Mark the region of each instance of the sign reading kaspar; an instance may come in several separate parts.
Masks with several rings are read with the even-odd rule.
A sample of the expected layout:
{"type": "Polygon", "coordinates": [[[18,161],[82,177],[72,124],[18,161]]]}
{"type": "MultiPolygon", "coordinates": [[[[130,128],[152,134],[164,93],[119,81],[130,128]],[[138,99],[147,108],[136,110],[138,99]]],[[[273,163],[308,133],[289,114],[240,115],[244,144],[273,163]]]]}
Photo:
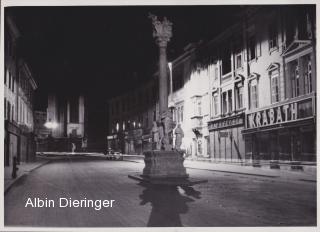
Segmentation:
{"type": "Polygon", "coordinates": [[[299,119],[298,116],[298,105],[297,101],[292,103],[286,104],[256,112],[247,114],[246,119],[247,117],[247,128],[254,128],[266,126],[283,123],[296,120],[299,119]]]}

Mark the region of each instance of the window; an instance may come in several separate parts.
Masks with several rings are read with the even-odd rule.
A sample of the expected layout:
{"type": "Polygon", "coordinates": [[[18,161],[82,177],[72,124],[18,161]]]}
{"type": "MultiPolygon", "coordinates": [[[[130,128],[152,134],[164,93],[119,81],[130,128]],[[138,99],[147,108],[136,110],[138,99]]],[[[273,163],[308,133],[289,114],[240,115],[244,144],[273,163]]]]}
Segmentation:
{"type": "Polygon", "coordinates": [[[70,100],[70,123],[78,123],[79,121],[79,98],[77,97],[72,97],[70,100]]]}
{"type": "Polygon", "coordinates": [[[228,112],[231,113],[232,111],[232,90],[229,90],[228,93],[228,112]]]}
{"type": "Polygon", "coordinates": [[[212,109],[213,113],[212,111],[212,116],[214,116],[218,114],[218,94],[216,93],[214,93],[212,97],[212,109]]]}
{"type": "Polygon", "coordinates": [[[231,72],[231,50],[227,45],[223,51],[222,49],[222,58],[221,56],[222,62],[222,75],[223,75],[227,74],[231,72]]]}
{"type": "Polygon", "coordinates": [[[202,111],[201,106],[201,99],[199,99],[198,102],[198,115],[201,116],[202,114],[201,109],[202,111]]]}
{"type": "Polygon", "coordinates": [[[4,100],[4,118],[7,119],[7,101],[5,97],[4,100]]]}
{"type": "Polygon", "coordinates": [[[248,49],[249,61],[250,61],[256,58],[256,41],[254,36],[250,36],[252,37],[249,37],[248,44],[248,49]]]}
{"type": "Polygon", "coordinates": [[[11,117],[11,121],[14,121],[14,105],[12,105],[12,109],[11,112],[12,110],[11,117]]]}
{"type": "Polygon", "coordinates": [[[235,65],[236,69],[238,69],[242,67],[242,55],[241,51],[239,52],[235,55],[235,65]]]}
{"type": "Polygon", "coordinates": [[[277,48],[278,46],[278,44],[277,37],[278,39],[277,32],[278,34],[277,29],[277,25],[275,20],[269,27],[269,50],[273,50],[277,48]]]}
{"type": "Polygon", "coordinates": [[[227,113],[227,92],[223,92],[222,95],[222,113],[225,114],[227,113]]]}
{"type": "Polygon", "coordinates": [[[279,75],[278,70],[271,72],[271,103],[274,103],[279,101],[279,75]]]}
{"type": "Polygon", "coordinates": [[[12,80],[11,72],[9,70],[9,89],[11,89],[11,78],[12,80]]]}
{"type": "Polygon", "coordinates": [[[258,107],[258,97],[257,80],[255,79],[251,81],[250,80],[249,87],[249,95],[250,105],[250,109],[254,109],[258,107]]]}
{"type": "Polygon", "coordinates": [[[307,56],[302,57],[303,67],[304,78],[305,92],[307,94],[312,92],[312,66],[311,62],[310,55],[305,55],[307,56]]]}
{"type": "Polygon", "coordinates": [[[10,120],[11,118],[11,105],[9,101],[7,101],[7,119],[10,120]]]}
{"type": "Polygon", "coordinates": [[[218,67],[215,67],[215,80],[218,80],[218,67]]]}
{"type": "Polygon", "coordinates": [[[296,69],[295,67],[293,79],[294,85],[295,86],[294,93],[295,93],[294,96],[299,96],[300,94],[300,88],[299,77],[300,79],[299,70],[299,66],[297,63],[296,69]]]}
{"type": "Polygon", "coordinates": [[[243,86],[241,85],[242,86],[238,86],[236,89],[237,97],[236,101],[236,105],[237,109],[242,109],[243,107],[243,86]]]}
{"type": "Polygon", "coordinates": [[[4,83],[6,86],[7,83],[7,79],[8,71],[5,67],[4,83]]]}
{"type": "Polygon", "coordinates": [[[13,75],[12,77],[12,92],[16,91],[15,90],[15,79],[13,75]]]}
{"type": "Polygon", "coordinates": [[[235,59],[234,63],[235,69],[238,69],[242,67],[242,49],[243,41],[241,39],[237,39],[239,40],[236,40],[234,50],[234,61],[235,59]]]}
{"type": "Polygon", "coordinates": [[[185,107],[181,106],[181,122],[183,122],[183,112],[184,108],[185,107]]]}

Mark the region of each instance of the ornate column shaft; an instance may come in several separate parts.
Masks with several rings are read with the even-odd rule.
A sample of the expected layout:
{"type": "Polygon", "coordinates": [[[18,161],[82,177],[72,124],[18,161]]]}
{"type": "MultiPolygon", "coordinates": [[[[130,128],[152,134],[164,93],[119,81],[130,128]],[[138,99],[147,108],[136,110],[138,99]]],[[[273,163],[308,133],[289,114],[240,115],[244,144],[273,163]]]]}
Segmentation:
{"type": "Polygon", "coordinates": [[[169,133],[170,134],[172,130],[172,118],[171,114],[168,109],[168,90],[167,65],[167,61],[166,52],[167,44],[172,36],[172,24],[165,16],[162,21],[158,20],[157,16],[151,14],[148,16],[152,19],[153,27],[153,37],[156,38],[156,42],[159,47],[159,108],[160,117],[163,127],[162,150],[172,150],[172,144],[169,133]]]}

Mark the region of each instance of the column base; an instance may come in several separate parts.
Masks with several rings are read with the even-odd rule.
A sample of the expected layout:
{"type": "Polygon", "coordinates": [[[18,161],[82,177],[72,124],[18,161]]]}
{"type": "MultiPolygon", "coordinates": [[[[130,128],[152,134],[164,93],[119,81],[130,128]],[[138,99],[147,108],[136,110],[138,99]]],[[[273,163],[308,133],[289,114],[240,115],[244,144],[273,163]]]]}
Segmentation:
{"type": "Polygon", "coordinates": [[[187,178],[190,176],[186,173],[186,169],[183,165],[184,159],[181,153],[177,151],[165,151],[162,150],[158,151],[150,151],[144,152],[144,157],[145,165],[142,176],[146,178],[187,178]]]}

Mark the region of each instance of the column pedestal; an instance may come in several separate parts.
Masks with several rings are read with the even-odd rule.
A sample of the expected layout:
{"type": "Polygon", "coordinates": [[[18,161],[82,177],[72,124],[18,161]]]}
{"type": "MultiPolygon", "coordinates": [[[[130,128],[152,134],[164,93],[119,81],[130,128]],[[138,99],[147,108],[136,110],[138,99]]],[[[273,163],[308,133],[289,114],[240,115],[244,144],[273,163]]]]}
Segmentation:
{"type": "Polygon", "coordinates": [[[179,186],[191,186],[197,184],[203,183],[207,183],[209,180],[190,178],[186,171],[186,169],[183,164],[184,160],[182,154],[177,151],[164,151],[148,151],[144,153],[145,159],[145,166],[142,174],[128,175],[129,178],[140,181],[140,182],[150,184],[156,185],[179,186]]]}
{"type": "Polygon", "coordinates": [[[184,160],[181,153],[174,151],[148,151],[144,153],[145,159],[144,157],[145,166],[143,172],[142,177],[151,178],[188,178],[189,175],[186,173],[186,169],[183,164],[184,160]]]}

